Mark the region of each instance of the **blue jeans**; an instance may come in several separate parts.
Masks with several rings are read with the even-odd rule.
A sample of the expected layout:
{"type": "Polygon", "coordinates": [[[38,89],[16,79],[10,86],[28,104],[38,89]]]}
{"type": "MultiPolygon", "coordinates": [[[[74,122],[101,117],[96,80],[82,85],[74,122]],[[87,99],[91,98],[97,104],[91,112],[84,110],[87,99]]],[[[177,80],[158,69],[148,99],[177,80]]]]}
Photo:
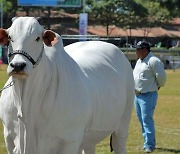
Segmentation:
{"type": "Polygon", "coordinates": [[[135,96],[134,103],[137,116],[139,121],[141,125],[142,130],[142,134],[144,138],[144,148],[147,149],[147,148],[151,149],[155,149],[156,142],[155,137],[155,129],[153,117],[154,112],[157,101],[158,94],[156,93],[158,92],[148,92],[148,93],[137,95],[139,96],[135,96]]]}

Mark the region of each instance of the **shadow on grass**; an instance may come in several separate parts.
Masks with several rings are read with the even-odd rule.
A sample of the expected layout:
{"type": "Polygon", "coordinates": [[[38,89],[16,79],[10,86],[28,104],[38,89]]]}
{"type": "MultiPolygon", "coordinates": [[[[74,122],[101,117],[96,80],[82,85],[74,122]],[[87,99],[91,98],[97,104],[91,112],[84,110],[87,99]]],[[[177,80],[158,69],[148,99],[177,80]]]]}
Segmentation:
{"type": "Polygon", "coordinates": [[[160,148],[155,148],[160,152],[169,152],[176,153],[180,153],[180,150],[174,149],[160,148]]]}

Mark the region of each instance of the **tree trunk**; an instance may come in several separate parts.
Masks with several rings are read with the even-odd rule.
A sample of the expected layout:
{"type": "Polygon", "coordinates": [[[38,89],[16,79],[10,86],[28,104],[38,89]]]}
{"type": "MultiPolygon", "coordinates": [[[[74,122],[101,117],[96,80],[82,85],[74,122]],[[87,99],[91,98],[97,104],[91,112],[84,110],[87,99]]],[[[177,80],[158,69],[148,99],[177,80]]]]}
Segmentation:
{"type": "Polygon", "coordinates": [[[109,36],[109,19],[107,15],[106,20],[106,35],[109,36]]]}

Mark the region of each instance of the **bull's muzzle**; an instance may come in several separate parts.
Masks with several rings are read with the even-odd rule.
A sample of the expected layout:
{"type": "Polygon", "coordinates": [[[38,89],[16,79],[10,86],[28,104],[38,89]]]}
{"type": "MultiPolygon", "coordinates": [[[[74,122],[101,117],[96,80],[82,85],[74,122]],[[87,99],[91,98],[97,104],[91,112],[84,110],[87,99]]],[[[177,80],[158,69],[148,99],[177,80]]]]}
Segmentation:
{"type": "Polygon", "coordinates": [[[8,74],[10,75],[8,76],[12,76],[19,79],[23,79],[27,78],[28,75],[26,71],[25,71],[27,64],[24,62],[10,62],[9,64],[10,70],[8,74]]]}
{"type": "Polygon", "coordinates": [[[19,62],[17,63],[10,63],[10,66],[14,69],[11,71],[18,73],[24,71],[24,69],[26,65],[26,63],[24,62],[19,62]]]}

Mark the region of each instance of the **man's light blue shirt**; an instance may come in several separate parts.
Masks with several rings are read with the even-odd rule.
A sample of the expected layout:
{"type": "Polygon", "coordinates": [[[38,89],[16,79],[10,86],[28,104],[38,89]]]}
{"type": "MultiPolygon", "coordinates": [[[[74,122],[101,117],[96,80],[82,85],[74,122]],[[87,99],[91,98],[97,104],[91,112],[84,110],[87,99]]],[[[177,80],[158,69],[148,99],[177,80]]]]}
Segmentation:
{"type": "Polygon", "coordinates": [[[139,59],[138,60],[135,67],[133,72],[135,83],[135,89],[140,92],[143,93],[152,92],[157,91],[160,87],[164,86],[164,85],[166,81],[166,74],[165,72],[163,63],[155,56],[154,56],[152,52],[149,52],[149,53],[143,60],[139,59]]]}

